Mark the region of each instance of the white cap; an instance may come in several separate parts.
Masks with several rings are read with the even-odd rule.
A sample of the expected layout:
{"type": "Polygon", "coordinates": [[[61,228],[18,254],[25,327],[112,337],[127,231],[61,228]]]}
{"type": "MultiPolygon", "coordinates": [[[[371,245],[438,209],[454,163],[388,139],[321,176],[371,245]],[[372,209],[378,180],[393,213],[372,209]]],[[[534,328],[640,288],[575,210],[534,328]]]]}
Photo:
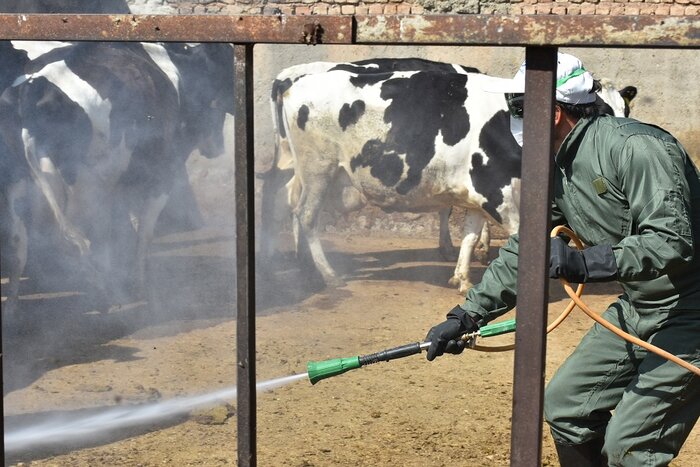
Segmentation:
{"type": "MultiPolygon", "coordinates": [[[[558,52],[557,64],[556,101],[572,104],[585,104],[595,102],[596,94],[591,91],[593,87],[593,77],[590,72],[585,70],[581,61],[572,55],[558,52]]],[[[489,92],[506,93],[516,93],[521,94],[525,92],[525,78],[526,66],[524,61],[515,76],[511,79],[493,78],[484,84],[484,89],[489,92]]]]}

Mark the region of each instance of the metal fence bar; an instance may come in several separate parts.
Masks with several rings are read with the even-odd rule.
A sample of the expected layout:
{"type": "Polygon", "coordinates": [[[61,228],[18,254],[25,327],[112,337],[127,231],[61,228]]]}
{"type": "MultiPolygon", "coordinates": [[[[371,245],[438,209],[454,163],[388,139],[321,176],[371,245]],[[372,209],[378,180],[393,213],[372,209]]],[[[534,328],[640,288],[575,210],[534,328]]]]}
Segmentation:
{"type": "Polygon", "coordinates": [[[4,382],[3,359],[4,361],[3,341],[2,336],[3,332],[2,321],[2,310],[0,310],[0,391],[0,415],[2,418],[2,422],[0,422],[0,448],[3,450],[0,454],[0,465],[5,466],[5,458],[4,427],[5,429],[4,418],[5,413],[4,408],[4,388],[5,390],[4,382]]]}
{"type": "Polygon", "coordinates": [[[302,16],[269,15],[243,16],[203,15],[81,15],[47,14],[0,14],[0,39],[19,40],[170,41],[197,42],[342,44],[429,44],[518,46],[556,46],[662,48],[700,48],[700,16],[675,16],[529,15],[515,16],[493,15],[420,15],[336,16],[324,15],[302,16]]]}
{"type": "Polygon", "coordinates": [[[234,49],[235,148],[236,267],[237,311],[237,447],[238,465],[243,467],[256,466],[256,415],[255,334],[255,250],[254,223],[254,178],[253,45],[235,44],[234,49]]]}
{"type": "Polygon", "coordinates": [[[507,16],[499,15],[357,15],[356,44],[385,44],[389,43],[422,44],[521,46],[576,46],[599,47],[603,46],[624,47],[700,47],[700,16],[666,16],[540,15],[507,16]]]}
{"type": "Polygon", "coordinates": [[[515,337],[515,351],[511,448],[511,466],[537,467],[541,464],[541,451],[547,315],[549,241],[547,231],[550,220],[553,119],[553,106],[557,60],[557,47],[527,47],[526,52],[526,77],[524,137],[522,167],[520,216],[521,220],[518,265],[518,327],[515,337]]]}
{"type": "Polygon", "coordinates": [[[123,41],[197,42],[262,43],[292,43],[311,44],[322,43],[346,44],[352,41],[352,16],[271,16],[169,15],[84,15],[52,14],[0,14],[0,38],[11,40],[123,41]]]}

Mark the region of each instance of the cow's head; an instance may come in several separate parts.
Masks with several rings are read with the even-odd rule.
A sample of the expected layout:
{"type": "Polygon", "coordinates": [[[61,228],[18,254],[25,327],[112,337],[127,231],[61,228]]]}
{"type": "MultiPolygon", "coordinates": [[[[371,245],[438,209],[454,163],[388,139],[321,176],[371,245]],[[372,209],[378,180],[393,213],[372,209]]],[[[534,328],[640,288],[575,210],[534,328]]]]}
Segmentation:
{"type": "Polygon", "coordinates": [[[197,149],[204,156],[210,158],[220,156],[224,150],[224,139],[223,128],[226,114],[233,114],[233,48],[228,44],[200,44],[196,45],[180,44],[172,44],[168,46],[168,51],[180,74],[181,127],[179,132],[183,143],[192,150],[197,149]]]}
{"type": "Polygon", "coordinates": [[[627,86],[620,90],[617,89],[610,80],[604,79],[600,79],[601,90],[597,92],[598,96],[596,102],[600,115],[604,114],[613,115],[619,117],[629,117],[630,113],[630,104],[637,93],[637,88],[633,86],[627,86]]]}

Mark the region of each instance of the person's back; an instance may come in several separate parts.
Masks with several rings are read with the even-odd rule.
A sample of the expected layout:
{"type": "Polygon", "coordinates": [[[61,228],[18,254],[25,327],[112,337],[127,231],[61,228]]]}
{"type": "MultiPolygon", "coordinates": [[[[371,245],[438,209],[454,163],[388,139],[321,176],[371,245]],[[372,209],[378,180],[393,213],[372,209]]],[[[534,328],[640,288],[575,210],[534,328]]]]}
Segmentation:
{"type": "Polygon", "coordinates": [[[580,120],[564,141],[557,155],[554,185],[554,202],[562,209],[567,220],[580,238],[588,245],[614,244],[619,280],[634,305],[641,308],[656,307],[687,309],[700,308],[700,255],[694,254],[700,246],[700,173],[680,143],[670,134],[661,128],[632,119],[607,116],[580,120]],[[577,187],[574,196],[564,197],[564,181],[577,187]],[[647,252],[657,256],[679,256],[671,261],[660,262],[646,256],[647,252]],[[640,263],[647,265],[642,271],[640,263]]]}

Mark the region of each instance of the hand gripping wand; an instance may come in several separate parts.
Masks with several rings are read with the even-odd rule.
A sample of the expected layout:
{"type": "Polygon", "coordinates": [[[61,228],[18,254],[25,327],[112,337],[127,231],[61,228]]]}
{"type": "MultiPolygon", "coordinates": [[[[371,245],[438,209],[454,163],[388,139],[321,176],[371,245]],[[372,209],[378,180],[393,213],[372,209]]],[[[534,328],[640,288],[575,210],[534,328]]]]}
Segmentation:
{"type": "MultiPolygon", "coordinates": [[[[430,342],[416,342],[362,356],[330,359],[324,361],[308,362],[307,369],[310,382],[314,384],[321,380],[335,376],[360,367],[384,361],[389,361],[421,353],[430,346],[430,342]]],[[[466,342],[467,347],[475,347],[477,337],[490,337],[515,331],[515,318],[505,321],[483,326],[476,332],[464,334],[460,339],[466,342]]]]}

